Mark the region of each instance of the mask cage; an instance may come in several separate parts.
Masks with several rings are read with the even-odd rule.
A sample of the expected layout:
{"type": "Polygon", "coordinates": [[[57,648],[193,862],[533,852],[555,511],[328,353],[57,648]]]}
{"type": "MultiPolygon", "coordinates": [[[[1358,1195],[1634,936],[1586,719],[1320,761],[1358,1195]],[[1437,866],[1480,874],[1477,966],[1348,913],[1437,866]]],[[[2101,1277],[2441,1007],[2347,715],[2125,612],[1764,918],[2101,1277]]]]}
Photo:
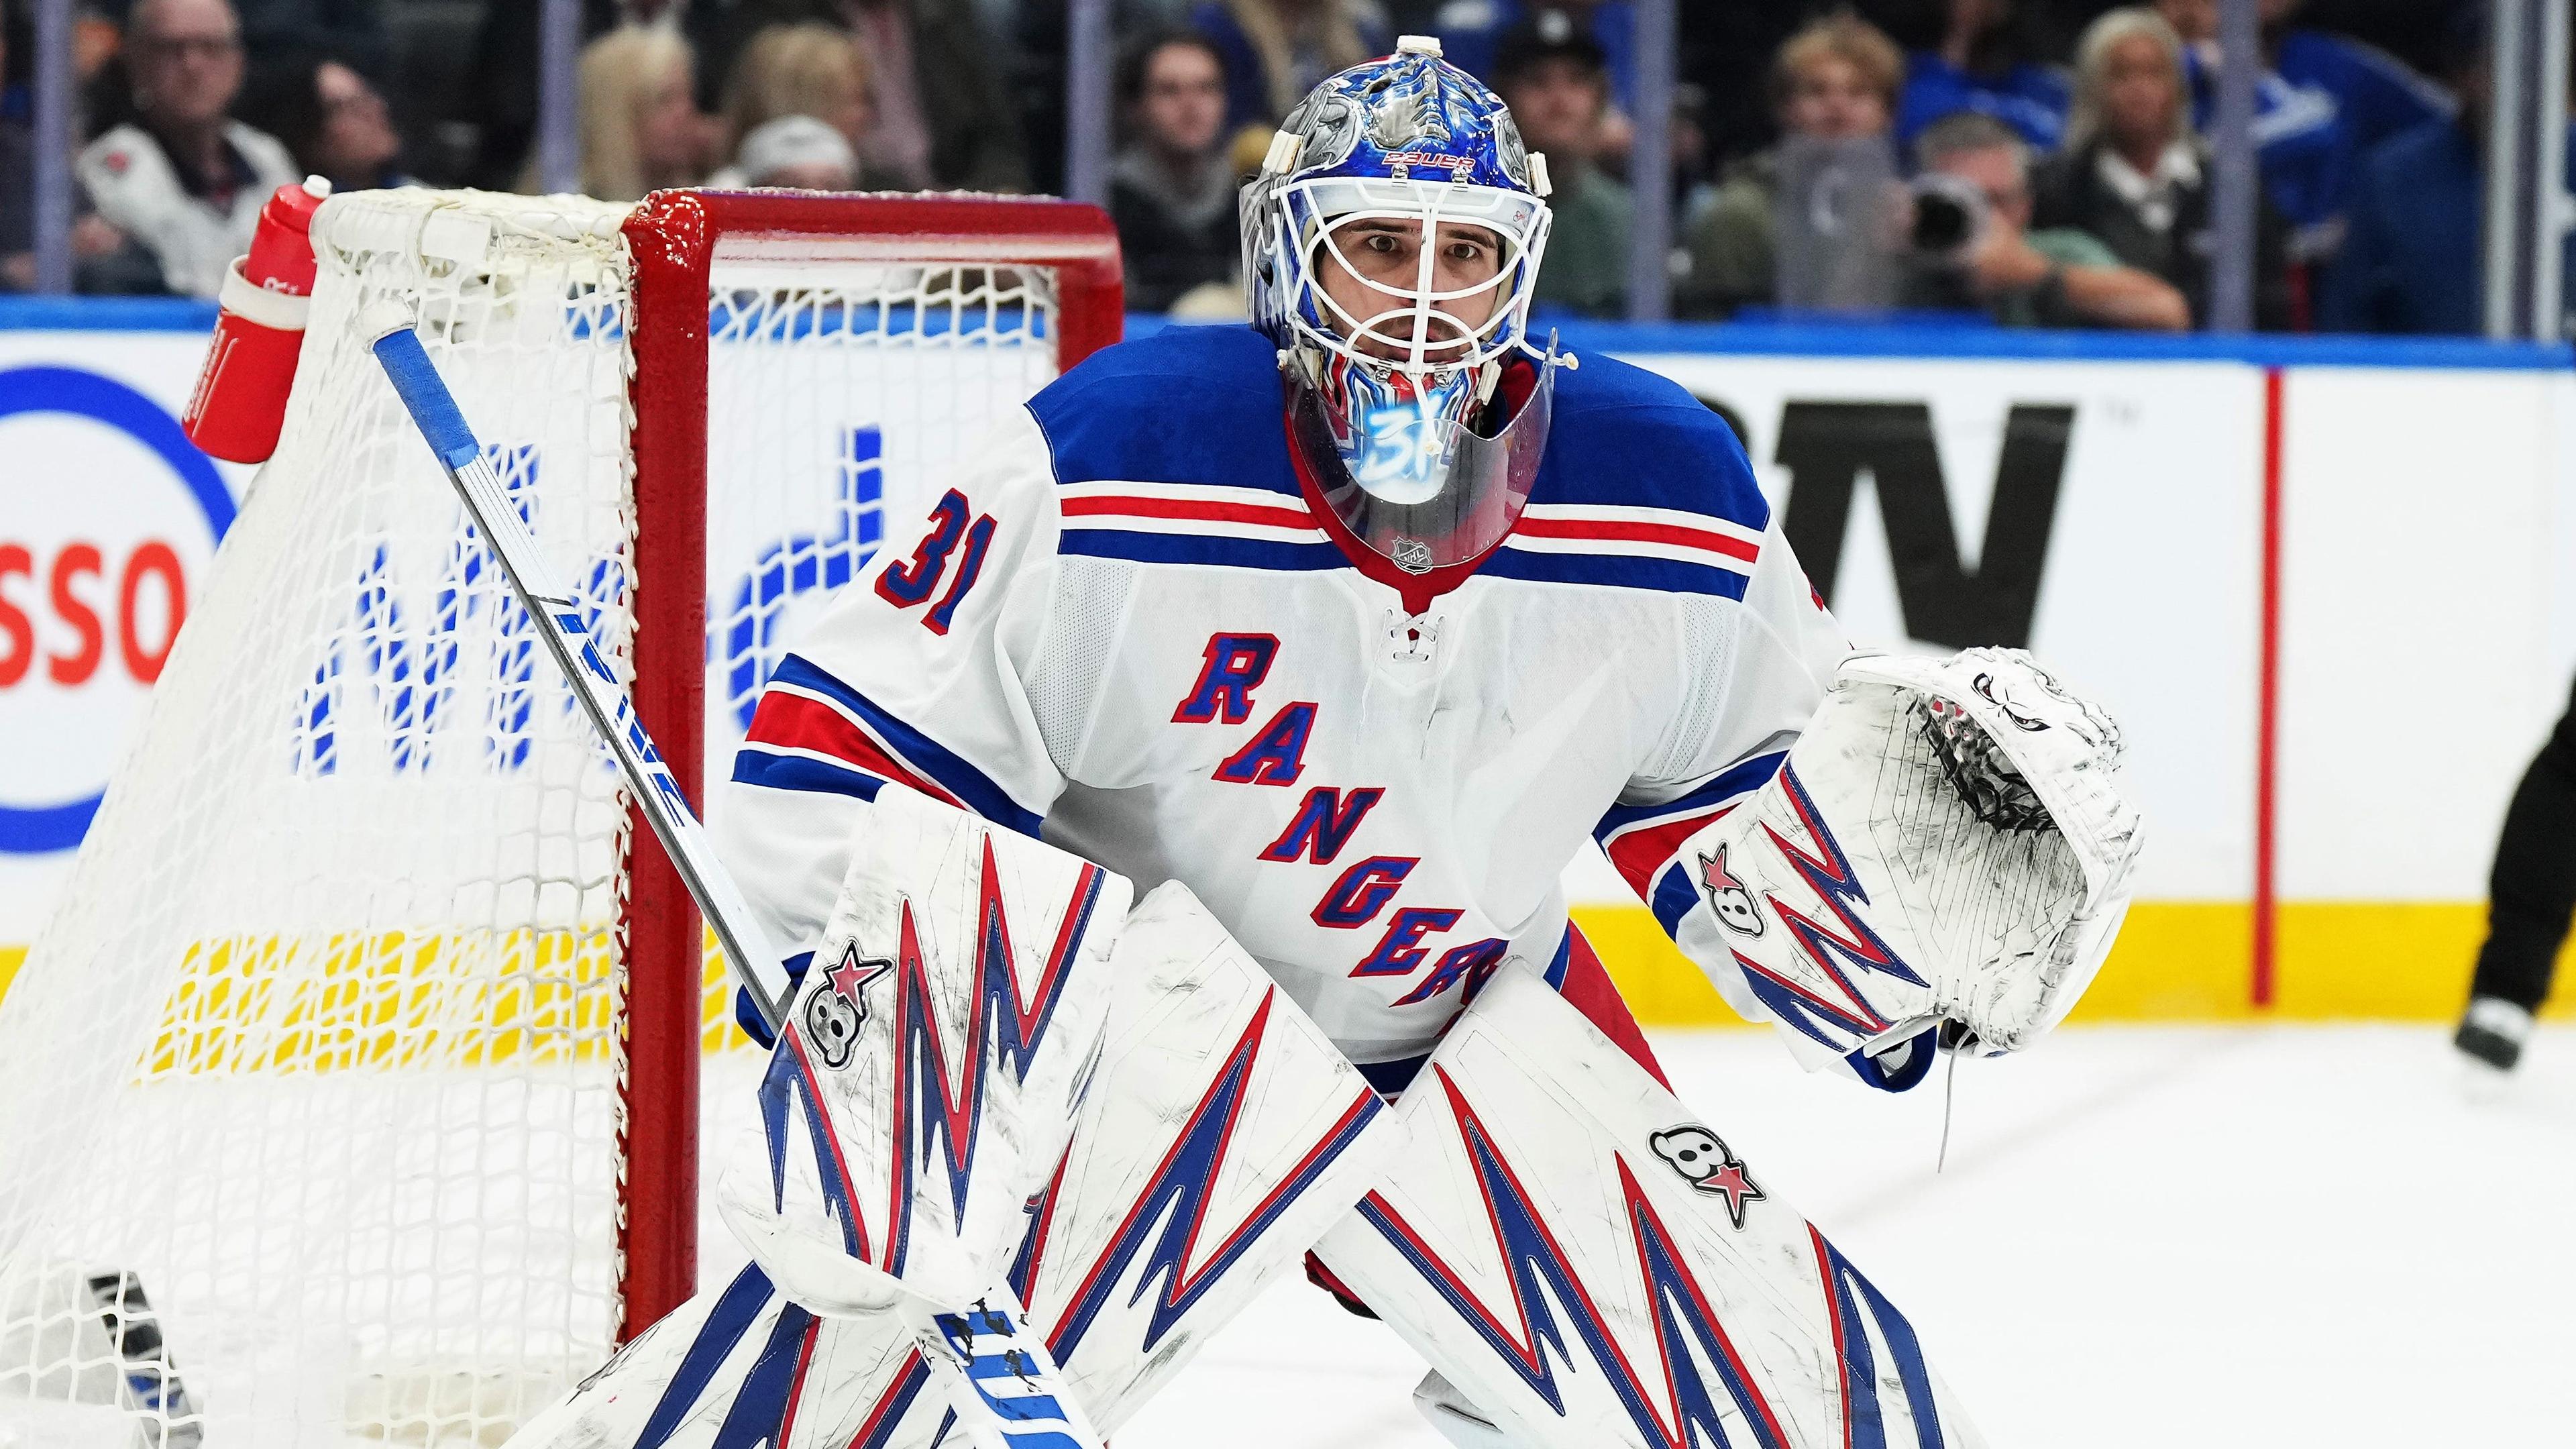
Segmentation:
{"type": "Polygon", "coordinates": [[[1527,316],[1551,220],[1548,208],[1534,196],[1510,190],[1452,182],[1330,177],[1286,182],[1272,201],[1273,245],[1290,266],[1288,321],[1300,340],[1326,352],[1374,366],[1420,374],[1479,367],[1525,345],[1527,316]],[[1418,247],[1411,287],[1393,285],[1364,274],[1343,239],[1364,222],[1418,223],[1429,244],[1418,247]],[[1446,291],[1433,286],[1443,229],[1473,226],[1493,234],[1502,253],[1492,277],[1446,291]],[[1324,293],[1320,268],[1337,263],[1386,307],[1362,317],[1324,293]],[[1443,312],[1440,306],[1490,293],[1497,297],[1489,316],[1472,328],[1443,312]],[[1360,350],[1364,340],[1395,350],[1400,356],[1382,359],[1360,350]]]}

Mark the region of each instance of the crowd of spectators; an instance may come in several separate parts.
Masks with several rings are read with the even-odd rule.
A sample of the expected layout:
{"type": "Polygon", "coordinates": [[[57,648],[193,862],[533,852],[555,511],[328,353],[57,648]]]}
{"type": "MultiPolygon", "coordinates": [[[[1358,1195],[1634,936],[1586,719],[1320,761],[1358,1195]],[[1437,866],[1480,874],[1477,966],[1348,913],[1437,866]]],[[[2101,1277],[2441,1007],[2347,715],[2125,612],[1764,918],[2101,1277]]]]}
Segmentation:
{"type": "MultiPolygon", "coordinates": [[[[1933,16],[1911,15],[1912,49],[1896,38],[1909,17],[1874,23],[1861,7],[1839,9],[1802,24],[1775,52],[1769,82],[1778,139],[1725,165],[1705,189],[1683,183],[1687,261],[1676,294],[1686,316],[1977,310],[2001,324],[2178,330],[2209,325],[2214,177],[2208,137],[2217,67],[2217,0],[2165,0],[2085,11],[1996,0],[1946,0],[1933,16]],[[2045,36],[2072,28],[2058,64],[2045,36]]],[[[2362,41],[2301,26],[2301,0],[2259,0],[2266,54],[2258,82],[2254,321],[2263,330],[2471,331],[2465,308],[2436,324],[2422,296],[2445,288],[2474,300],[2477,272],[2477,107],[2362,41]],[[2449,159],[2446,228],[2389,228],[2367,215],[2388,157],[2437,151],[2449,159]]],[[[2450,56],[2484,56],[2485,0],[2464,0],[2437,17],[2450,56]]]]}
{"type": "MultiPolygon", "coordinates": [[[[1234,194],[1284,111],[1320,78],[1422,32],[1499,91],[1551,168],[1555,225],[1537,296],[1541,315],[1618,315],[1625,310],[1637,186],[1666,186],[1675,219],[1673,310],[1685,317],[1981,315],[1995,324],[2185,330],[2209,322],[2219,0],[1691,0],[1682,12],[1670,175],[1641,178],[1632,162],[1637,17],[1629,0],[1117,0],[1116,149],[1107,201],[1125,246],[1131,306],[1219,317],[1242,307],[1234,194]]],[[[415,183],[534,191],[539,4],[523,0],[79,0],[75,53],[81,79],[74,256],[81,291],[211,295],[273,186],[315,172],[344,189],[415,183]]],[[[1016,191],[1061,187],[1067,0],[582,0],[579,188],[611,200],[685,184],[1016,191]]],[[[2488,0],[2258,0],[2264,47],[2258,89],[2257,325],[2267,330],[2472,331],[2477,318],[2488,0]]],[[[31,286],[29,0],[0,0],[0,291],[31,286]]]]}

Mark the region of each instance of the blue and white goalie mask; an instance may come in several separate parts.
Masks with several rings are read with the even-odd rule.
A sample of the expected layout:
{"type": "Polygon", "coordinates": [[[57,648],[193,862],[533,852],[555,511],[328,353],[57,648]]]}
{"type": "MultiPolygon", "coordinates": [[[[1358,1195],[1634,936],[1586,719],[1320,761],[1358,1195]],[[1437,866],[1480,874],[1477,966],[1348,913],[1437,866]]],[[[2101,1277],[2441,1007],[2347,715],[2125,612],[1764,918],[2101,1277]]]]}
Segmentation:
{"type": "Polygon", "coordinates": [[[1437,42],[1407,36],[1395,54],[1329,77],[1290,114],[1241,204],[1252,320],[1281,350],[1295,451],[1333,513],[1366,546],[1412,575],[1480,558],[1509,532],[1527,498],[1546,439],[1552,361],[1529,348],[1526,318],[1549,226],[1544,158],[1527,154],[1507,107],[1482,82],[1439,59],[1437,42]]]}

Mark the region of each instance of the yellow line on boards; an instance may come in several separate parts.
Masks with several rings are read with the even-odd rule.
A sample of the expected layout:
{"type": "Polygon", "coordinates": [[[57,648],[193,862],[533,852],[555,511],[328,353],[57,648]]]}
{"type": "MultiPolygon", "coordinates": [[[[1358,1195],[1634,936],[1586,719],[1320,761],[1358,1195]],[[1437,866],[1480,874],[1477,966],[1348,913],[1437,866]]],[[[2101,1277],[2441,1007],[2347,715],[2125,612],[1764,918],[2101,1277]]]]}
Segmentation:
{"type": "MultiPolygon", "coordinates": [[[[2269,1020],[2454,1020],[2464,1006],[2473,959],[2484,932],[2485,906],[2474,902],[2299,902],[2283,903],[2277,920],[2277,1002],[2269,1020]]],[[[2251,910],[2249,903],[2156,901],[2134,904],[2108,962],[2069,1019],[2076,1022],[2199,1022],[2255,1019],[2249,1002],[2251,910]]],[[[1722,1026],[1739,1021],[1642,906],[1585,906],[1572,912],[1642,1023],[1649,1026],[1722,1026]]],[[[2576,1021],[2576,965],[2562,952],[2556,991],[2543,1016],[2576,1021]]]]}
{"type": "MultiPolygon", "coordinates": [[[[150,1065],[156,1070],[263,1070],[396,1065],[412,1058],[469,1065],[522,1056],[600,1056],[607,1048],[608,937],[592,932],[513,932],[485,938],[389,933],[306,944],[244,937],[192,949],[150,1065]],[[225,1031],[256,1019],[272,1027],[258,1062],[237,1059],[225,1031]]],[[[2485,921],[2481,902],[2294,902],[2279,908],[2277,1020],[2445,1021],[2457,1018],[2485,921]]],[[[2109,961],[2070,1018],[2077,1023],[2249,1021],[2251,907],[2247,903],[2154,901],[2134,905],[2109,961]]],[[[1710,1027],[1742,1024],[1642,906],[1578,906],[1572,912],[1640,1021],[1650,1027],[1710,1027]]],[[[709,937],[702,986],[702,1044],[711,1052],[751,1045],[734,1022],[731,983],[709,937]]],[[[2558,991],[2543,1016],[2576,1021],[2576,967],[2562,954],[2558,991]]],[[[23,966],[28,947],[0,943],[0,998],[23,966]]]]}

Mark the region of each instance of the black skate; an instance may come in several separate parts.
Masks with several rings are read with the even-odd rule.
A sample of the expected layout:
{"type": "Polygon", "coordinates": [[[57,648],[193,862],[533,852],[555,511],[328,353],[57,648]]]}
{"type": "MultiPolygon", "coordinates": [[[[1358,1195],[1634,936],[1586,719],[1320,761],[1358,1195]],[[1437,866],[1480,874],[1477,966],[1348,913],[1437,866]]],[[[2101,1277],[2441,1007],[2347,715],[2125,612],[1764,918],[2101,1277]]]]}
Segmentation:
{"type": "Polygon", "coordinates": [[[2481,996],[2472,999],[2454,1039],[2455,1046],[2470,1058],[2498,1072],[2509,1072],[2517,1065],[2533,1024],[2533,1013],[2519,1005],[2499,998],[2481,996]]]}

